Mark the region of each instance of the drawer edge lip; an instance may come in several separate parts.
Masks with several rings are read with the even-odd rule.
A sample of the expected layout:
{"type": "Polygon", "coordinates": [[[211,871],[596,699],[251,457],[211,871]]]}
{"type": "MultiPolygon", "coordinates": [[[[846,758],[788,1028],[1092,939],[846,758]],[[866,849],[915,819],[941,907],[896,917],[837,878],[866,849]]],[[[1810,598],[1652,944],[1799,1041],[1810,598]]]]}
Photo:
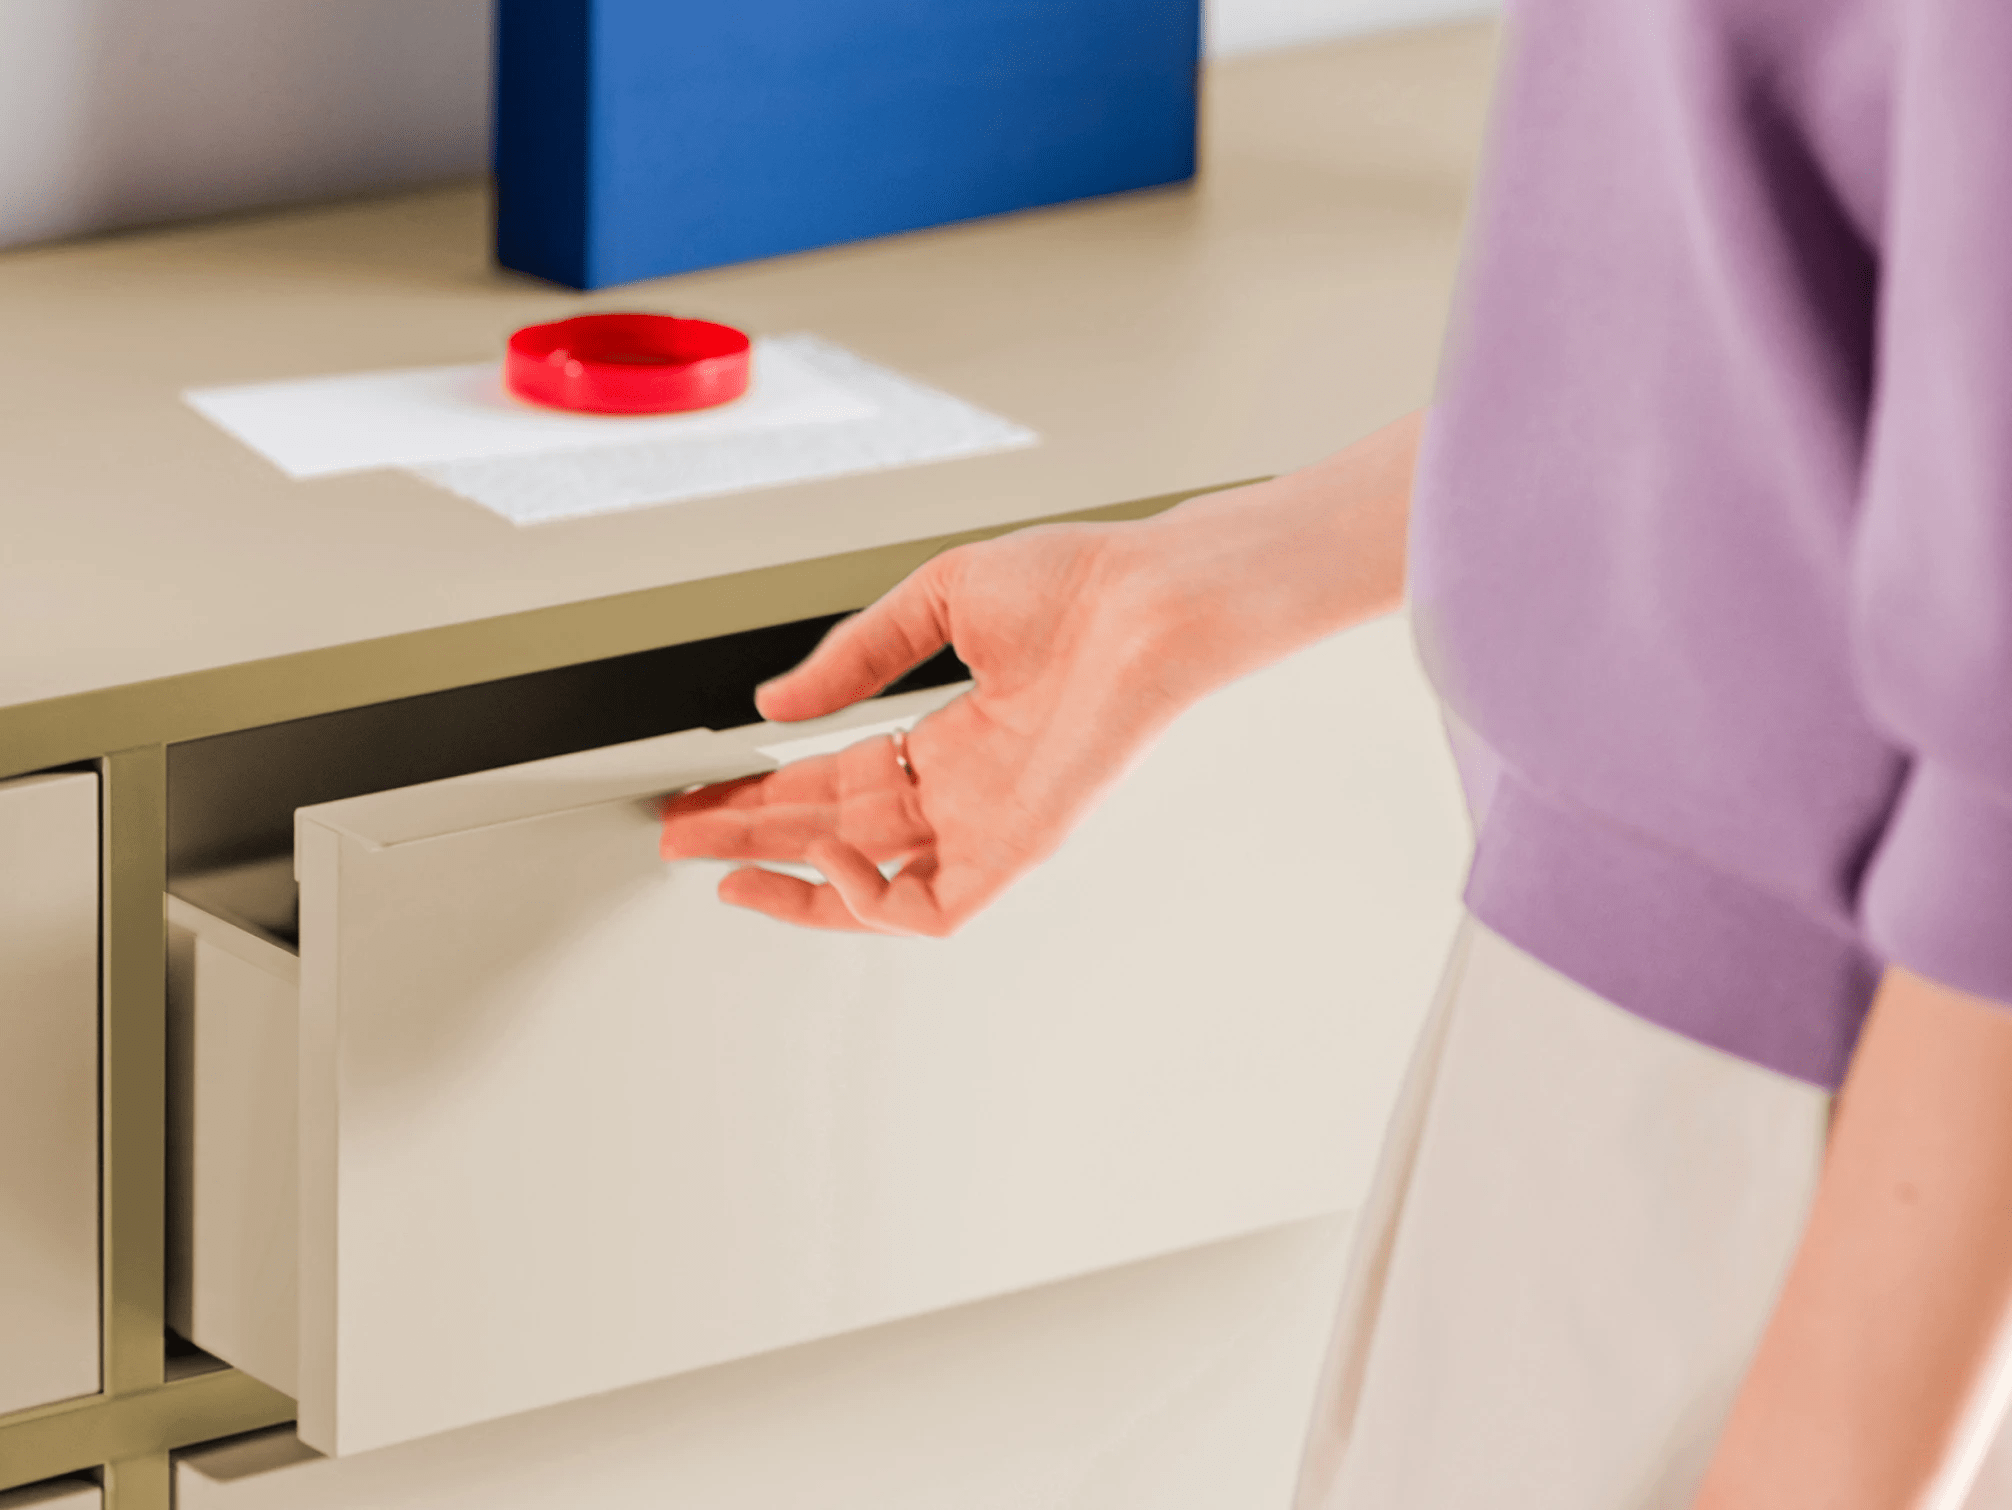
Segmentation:
{"type": "Polygon", "coordinates": [[[1043,524],[1111,522],[1148,517],[1193,497],[1259,481],[1241,478],[1100,507],[1017,519],[975,529],[347,643],[0,707],[0,779],[124,751],[172,743],[726,635],[862,607],[934,554],[964,544],[1043,524]]]}
{"type": "Polygon", "coordinates": [[[728,781],[777,769],[780,763],[761,749],[783,731],[796,741],[902,719],[925,717],[969,688],[968,680],[886,697],[866,698],[825,717],[788,724],[760,722],[723,730],[706,728],[686,730],[314,805],[296,810],[296,823],[328,830],[373,850],[392,849],[455,835],[614,804],[645,802],[694,786],[728,781]],[[510,791],[510,782],[536,770],[585,769],[659,751],[675,773],[623,775],[602,794],[582,799],[577,794],[541,800],[533,793],[510,791]],[[493,788],[489,802],[429,819],[400,811],[433,794],[450,803],[454,794],[481,793],[493,788]]]}

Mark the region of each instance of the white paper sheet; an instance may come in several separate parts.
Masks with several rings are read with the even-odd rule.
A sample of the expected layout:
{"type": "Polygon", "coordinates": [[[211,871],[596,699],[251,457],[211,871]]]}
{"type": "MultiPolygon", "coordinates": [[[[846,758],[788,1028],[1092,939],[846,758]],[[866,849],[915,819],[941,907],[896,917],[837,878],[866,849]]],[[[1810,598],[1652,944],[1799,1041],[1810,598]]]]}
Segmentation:
{"type": "Polygon", "coordinates": [[[1025,427],[874,364],[814,336],[792,335],[765,343],[815,369],[822,380],[870,405],[869,416],[832,423],[798,423],[735,434],[688,431],[618,447],[448,462],[415,467],[417,474],[522,526],[837,476],[961,458],[1036,445],[1040,437],[1025,427]]]}
{"type": "Polygon", "coordinates": [[[631,448],[643,443],[727,439],[868,418],[875,412],[871,398],[835,379],[788,339],[755,341],[750,393],[722,408],[677,415],[615,416],[576,414],[534,406],[507,393],[497,363],[339,375],[242,386],[190,390],[183,397],[199,412],[296,479],[372,469],[608,448],[631,448]]]}

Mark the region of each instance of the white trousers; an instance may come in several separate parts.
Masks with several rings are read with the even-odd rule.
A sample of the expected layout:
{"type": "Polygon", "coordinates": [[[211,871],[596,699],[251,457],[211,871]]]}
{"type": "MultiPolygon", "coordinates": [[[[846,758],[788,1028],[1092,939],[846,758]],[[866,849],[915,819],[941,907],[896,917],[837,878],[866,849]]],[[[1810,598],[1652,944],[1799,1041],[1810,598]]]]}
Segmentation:
{"type": "MultiPolygon", "coordinates": [[[[1692,1498],[1792,1258],[1819,1172],[1830,1107],[1826,1093],[1643,1022],[1571,982],[1469,919],[1462,925],[1394,1116],[1358,1234],[1307,1446],[1295,1510],[1685,1510],[1692,1498]]],[[[1969,1510],[2012,1510],[2012,1451],[2001,1438],[1968,1500],[1969,1510]]]]}

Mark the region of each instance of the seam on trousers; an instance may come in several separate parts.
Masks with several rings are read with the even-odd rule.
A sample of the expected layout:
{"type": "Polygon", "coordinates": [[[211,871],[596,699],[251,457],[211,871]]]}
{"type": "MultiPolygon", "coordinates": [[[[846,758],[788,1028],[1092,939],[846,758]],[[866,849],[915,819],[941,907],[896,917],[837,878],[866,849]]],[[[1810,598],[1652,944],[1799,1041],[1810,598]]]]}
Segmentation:
{"type": "Polygon", "coordinates": [[[1320,1510],[1320,1500],[1307,1496],[1321,1492],[1332,1482],[1351,1438],[1393,1248],[1447,1038],[1453,1008],[1465,984],[1476,922],[1464,914],[1457,930],[1429,1014],[1415,1046],[1378,1157],[1376,1178],[1358,1215],[1347,1281],[1336,1305],[1329,1352],[1309,1423],[1294,1510],[1320,1510]],[[1358,1339],[1355,1330],[1365,1316],[1371,1319],[1369,1335],[1358,1339]],[[1379,1249],[1372,1259],[1364,1249],[1372,1242],[1379,1249]],[[1398,1143],[1405,1145],[1400,1158],[1390,1157],[1398,1143]]]}

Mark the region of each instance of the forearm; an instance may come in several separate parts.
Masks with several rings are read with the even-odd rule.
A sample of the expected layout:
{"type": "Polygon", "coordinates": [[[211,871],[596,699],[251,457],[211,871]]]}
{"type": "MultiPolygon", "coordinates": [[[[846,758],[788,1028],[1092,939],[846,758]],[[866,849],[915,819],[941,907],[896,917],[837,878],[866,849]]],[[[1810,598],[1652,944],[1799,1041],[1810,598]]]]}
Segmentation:
{"type": "Polygon", "coordinates": [[[771,776],[667,804],[662,854],[811,862],[830,880],[825,887],[751,868],[722,881],[722,897],[796,923],[940,936],[951,933],[1063,840],[1073,824],[1187,706],[1208,691],[1338,629],[1396,607],[1403,594],[1405,534],[1421,416],[1411,416],[1305,472],[1195,500],[1140,524],[1056,524],[942,552],[869,607],[836,626],[802,665],[756,691],[763,716],[786,721],[816,717],[876,692],[948,643],[972,671],[972,688],[921,722],[903,744],[865,739],[843,752],[798,762],[771,776]]]}
{"type": "Polygon", "coordinates": [[[1164,625],[1174,673],[1204,691],[1358,622],[1392,611],[1402,603],[1406,569],[1405,550],[1414,473],[1425,415],[1421,410],[1381,429],[1320,463],[1266,482],[1197,498],[1135,528],[1129,540],[1147,614],[1164,625]]]}
{"type": "Polygon", "coordinates": [[[1894,970],[1883,982],[1837,1109],[1823,1173],[1800,1250],[1697,1501],[1698,1510],[1955,1510],[1946,1492],[1953,1450],[1973,1438],[2012,1300],[2012,1010],[1894,970]]]}

